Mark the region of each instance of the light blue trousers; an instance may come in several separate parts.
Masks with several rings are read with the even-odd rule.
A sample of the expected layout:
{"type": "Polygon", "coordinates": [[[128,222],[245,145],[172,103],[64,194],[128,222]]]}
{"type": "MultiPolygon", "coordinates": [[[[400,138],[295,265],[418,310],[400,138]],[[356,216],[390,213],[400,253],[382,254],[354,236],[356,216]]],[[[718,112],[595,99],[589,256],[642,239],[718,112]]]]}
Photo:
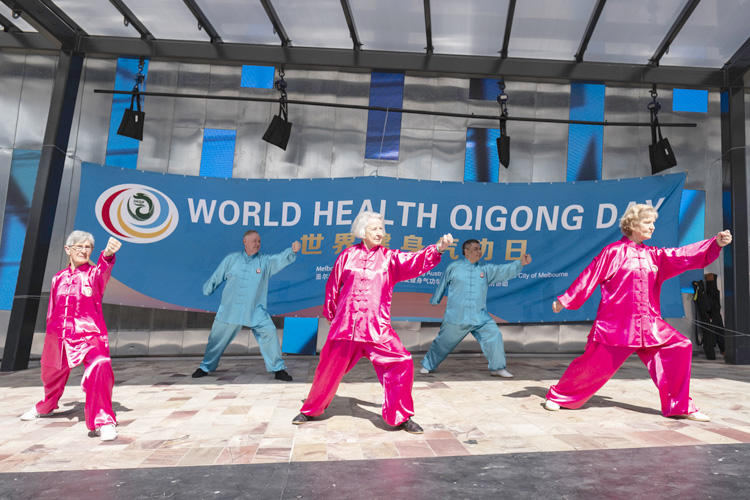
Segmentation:
{"type": "MultiPolygon", "coordinates": [[[[203,360],[199,368],[206,372],[213,372],[218,365],[219,361],[225,350],[241,329],[242,325],[227,324],[215,319],[209,336],[203,360]]],[[[250,328],[257,341],[268,372],[274,372],[286,369],[282,356],[281,348],[276,328],[270,317],[259,324],[250,328]]]]}
{"type": "Polygon", "coordinates": [[[479,343],[484,354],[489,363],[488,368],[492,371],[506,369],[506,360],[503,341],[500,330],[494,322],[490,321],[482,325],[458,325],[446,322],[442,324],[439,332],[421,363],[423,367],[431,371],[436,369],[464,338],[471,332],[479,343]]]}

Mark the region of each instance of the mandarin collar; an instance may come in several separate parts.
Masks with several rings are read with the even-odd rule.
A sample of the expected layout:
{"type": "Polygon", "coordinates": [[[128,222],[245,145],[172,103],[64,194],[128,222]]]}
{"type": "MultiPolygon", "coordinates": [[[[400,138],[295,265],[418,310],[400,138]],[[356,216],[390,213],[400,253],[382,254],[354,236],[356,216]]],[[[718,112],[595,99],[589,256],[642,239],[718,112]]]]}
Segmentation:
{"type": "Polygon", "coordinates": [[[369,249],[367,247],[363,241],[362,241],[357,245],[360,246],[362,250],[368,253],[374,252],[380,249],[382,245],[377,245],[369,249]]]}
{"type": "Polygon", "coordinates": [[[623,236],[621,241],[625,242],[626,245],[632,247],[636,248],[645,247],[645,243],[642,242],[638,244],[626,236],[623,236]]]}

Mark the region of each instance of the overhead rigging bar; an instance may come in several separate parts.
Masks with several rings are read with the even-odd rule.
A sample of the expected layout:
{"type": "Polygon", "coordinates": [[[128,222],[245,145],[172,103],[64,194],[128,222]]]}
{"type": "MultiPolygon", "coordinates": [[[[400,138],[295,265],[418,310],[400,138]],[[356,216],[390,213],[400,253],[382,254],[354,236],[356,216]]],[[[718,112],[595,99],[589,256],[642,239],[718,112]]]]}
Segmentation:
{"type": "MultiPolygon", "coordinates": [[[[415,110],[396,108],[309,101],[288,99],[286,103],[296,105],[330,107],[348,109],[380,111],[391,113],[413,114],[478,119],[498,120],[498,115],[486,115],[442,112],[438,111],[415,110]]],[[[162,97],[196,99],[243,101],[276,103],[280,101],[276,98],[271,98],[236,96],[209,95],[166,92],[135,92],[104,89],[95,89],[93,93],[127,95],[135,95],[147,97],[162,97]]],[[[608,126],[627,126],[646,127],[650,126],[650,122],[619,122],[603,121],[599,122],[591,121],[541,118],[516,117],[500,117],[500,120],[546,123],[574,124],[608,126]]],[[[663,123],[661,127],[697,127],[697,123],[663,123]]]]}

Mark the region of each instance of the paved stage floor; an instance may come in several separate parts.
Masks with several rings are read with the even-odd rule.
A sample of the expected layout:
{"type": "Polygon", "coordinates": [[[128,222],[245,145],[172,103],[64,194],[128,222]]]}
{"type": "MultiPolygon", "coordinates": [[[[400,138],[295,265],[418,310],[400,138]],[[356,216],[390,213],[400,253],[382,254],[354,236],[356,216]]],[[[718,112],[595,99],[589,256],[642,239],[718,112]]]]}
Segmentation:
{"type": "Polygon", "coordinates": [[[637,355],[630,358],[610,382],[582,409],[547,412],[542,406],[548,386],[557,381],[574,356],[509,356],[508,367],[515,379],[491,378],[481,355],[453,355],[434,374],[414,376],[415,420],[426,429],[424,435],[412,435],[388,427],[379,416],[383,393],[370,363],[364,359],[346,376],[327,414],[299,427],[291,424],[312,382],[317,357],[286,357],[293,383],[275,381],[259,357],[225,357],[216,373],[200,379],[190,379],[199,359],[115,359],[114,405],[119,419],[118,440],[106,443],[87,431],[83,419],[83,394],[80,388],[81,367],[74,369],[58,410],[52,417],[24,423],[17,418],[42,396],[39,367],[0,376],[0,498],[207,498],[472,498],[686,498],[747,498],[750,494],[750,368],[697,358],[693,361],[692,398],[713,419],[709,424],[661,417],[657,391],[637,355]]]}

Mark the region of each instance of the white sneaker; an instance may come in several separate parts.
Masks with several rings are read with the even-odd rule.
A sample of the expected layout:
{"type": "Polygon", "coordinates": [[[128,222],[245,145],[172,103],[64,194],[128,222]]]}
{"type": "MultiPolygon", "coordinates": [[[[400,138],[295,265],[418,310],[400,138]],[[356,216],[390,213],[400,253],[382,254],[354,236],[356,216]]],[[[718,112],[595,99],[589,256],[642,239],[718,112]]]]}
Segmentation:
{"type": "Polygon", "coordinates": [[[52,415],[52,412],[46,414],[42,414],[38,413],[34,405],[32,408],[23,414],[20,418],[23,421],[29,421],[34,420],[38,418],[52,415]]]}
{"type": "Polygon", "coordinates": [[[96,432],[100,437],[102,441],[114,441],[117,437],[117,432],[114,424],[109,424],[98,427],[96,432]]]}
{"type": "Polygon", "coordinates": [[[429,374],[430,372],[431,371],[423,367],[421,369],[420,367],[419,373],[424,375],[425,374],[429,374]]]}
{"type": "Polygon", "coordinates": [[[556,411],[561,409],[559,408],[561,408],[559,404],[555,402],[550,400],[546,400],[544,406],[545,409],[549,411],[556,411]]]}
{"type": "Polygon", "coordinates": [[[491,371],[491,376],[501,377],[506,378],[511,378],[515,377],[509,372],[505,369],[503,369],[499,370],[491,371]]]}
{"type": "Polygon", "coordinates": [[[700,412],[696,411],[685,416],[686,419],[702,422],[709,422],[711,418],[707,415],[700,412]]]}

